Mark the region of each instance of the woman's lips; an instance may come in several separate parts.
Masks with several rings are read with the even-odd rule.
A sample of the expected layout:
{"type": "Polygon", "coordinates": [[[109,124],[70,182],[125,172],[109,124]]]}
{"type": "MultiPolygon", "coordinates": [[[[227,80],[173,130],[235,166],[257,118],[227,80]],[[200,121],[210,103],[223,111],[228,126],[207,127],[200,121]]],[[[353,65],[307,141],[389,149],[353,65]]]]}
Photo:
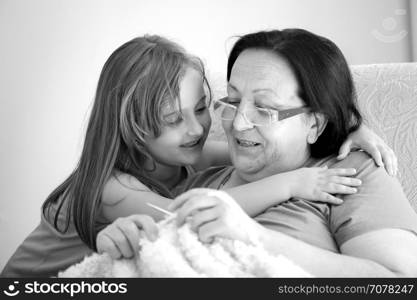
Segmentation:
{"type": "Polygon", "coordinates": [[[236,142],[239,146],[244,147],[248,147],[246,148],[252,147],[256,147],[261,145],[262,144],[257,142],[244,139],[236,138],[236,142]]]}

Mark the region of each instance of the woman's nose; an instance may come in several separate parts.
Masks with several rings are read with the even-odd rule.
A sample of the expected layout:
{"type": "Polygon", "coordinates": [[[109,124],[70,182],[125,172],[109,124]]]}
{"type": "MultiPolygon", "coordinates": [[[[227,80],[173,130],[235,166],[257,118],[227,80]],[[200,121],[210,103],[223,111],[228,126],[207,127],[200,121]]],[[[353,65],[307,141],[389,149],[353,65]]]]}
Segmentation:
{"type": "Polygon", "coordinates": [[[238,111],[237,112],[233,121],[233,128],[237,131],[242,131],[246,130],[251,129],[254,127],[253,124],[250,123],[243,114],[242,112],[238,111]]]}

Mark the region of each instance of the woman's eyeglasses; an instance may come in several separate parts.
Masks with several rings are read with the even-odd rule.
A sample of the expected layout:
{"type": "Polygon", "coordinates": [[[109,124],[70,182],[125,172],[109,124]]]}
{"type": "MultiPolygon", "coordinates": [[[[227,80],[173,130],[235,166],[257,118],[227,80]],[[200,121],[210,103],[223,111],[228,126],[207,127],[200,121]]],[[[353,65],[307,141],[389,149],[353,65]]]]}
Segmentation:
{"type": "Polygon", "coordinates": [[[304,106],[300,107],[287,109],[283,110],[279,110],[263,108],[259,108],[255,107],[241,112],[238,108],[239,103],[233,104],[228,102],[228,97],[224,97],[214,102],[214,112],[217,117],[222,120],[234,120],[238,112],[242,114],[246,122],[255,126],[269,126],[275,123],[294,116],[306,112],[310,109],[304,106]]]}

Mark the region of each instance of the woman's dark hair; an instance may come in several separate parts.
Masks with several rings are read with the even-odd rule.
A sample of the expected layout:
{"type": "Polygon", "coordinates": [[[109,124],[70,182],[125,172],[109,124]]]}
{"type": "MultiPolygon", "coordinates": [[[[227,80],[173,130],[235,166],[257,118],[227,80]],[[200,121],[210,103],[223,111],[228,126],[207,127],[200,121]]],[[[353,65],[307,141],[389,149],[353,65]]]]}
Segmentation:
{"type": "Polygon", "coordinates": [[[270,51],[283,58],[289,63],[297,79],[299,88],[298,95],[310,109],[312,113],[317,112],[324,114],[328,120],[326,127],[316,142],[310,146],[311,157],[320,158],[336,153],[349,134],[359,128],[362,122],[362,117],[357,107],[355,90],[349,67],[340,49],[331,40],[301,29],[286,29],[282,30],[262,31],[245,35],[239,38],[233,47],[228,59],[227,72],[227,80],[229,81],[233,65],[240,54],[244,51],[250,49],[257,49],[270,51]]]}

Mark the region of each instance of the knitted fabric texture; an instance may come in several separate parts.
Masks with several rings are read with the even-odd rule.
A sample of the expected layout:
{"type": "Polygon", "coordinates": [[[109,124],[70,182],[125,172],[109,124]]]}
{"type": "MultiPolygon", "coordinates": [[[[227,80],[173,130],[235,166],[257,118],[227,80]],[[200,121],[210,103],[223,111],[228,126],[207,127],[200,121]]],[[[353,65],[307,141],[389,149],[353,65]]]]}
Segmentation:
{"type": "Polygon", "coordinates": [[[271,255],[258,245],[247,244],[237,240],[217,238],[211,243],[202,243],[191,229],[187,223],[178,228],[172,218],[159,222],[159,237],[153,242],[144,237],[140,241],[140,249],[135,258],[114,260],[108,254],[94,254],[86,258],[81,262],[70,267],[64,271],[59,273],[57,277],[312,277],[308,273],[285,257],[280,255],[276,256],[271,255]]]}

